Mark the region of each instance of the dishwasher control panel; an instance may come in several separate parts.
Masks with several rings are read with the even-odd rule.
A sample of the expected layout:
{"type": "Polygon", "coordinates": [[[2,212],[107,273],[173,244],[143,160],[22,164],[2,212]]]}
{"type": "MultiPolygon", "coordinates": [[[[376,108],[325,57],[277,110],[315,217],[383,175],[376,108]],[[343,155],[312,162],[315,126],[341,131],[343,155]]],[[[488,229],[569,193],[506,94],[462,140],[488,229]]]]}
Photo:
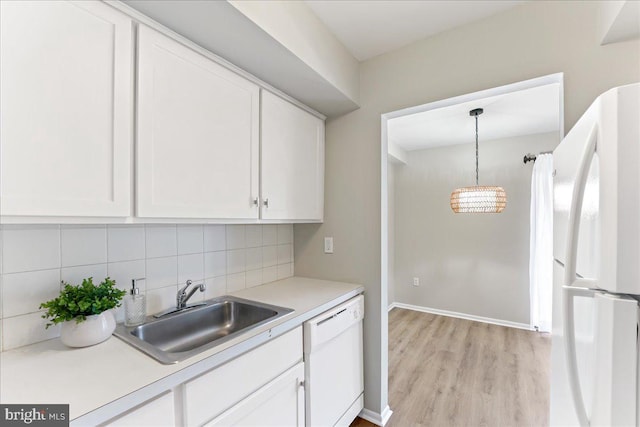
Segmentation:
{"type": "Polygon", "coordinates": [[[304,326],[305,342],[305,351],[311,351],[312,347],[317,347],[363,320],[364,314],[364,297],[360,295],[327,311],[307,321],[304,326]]]}

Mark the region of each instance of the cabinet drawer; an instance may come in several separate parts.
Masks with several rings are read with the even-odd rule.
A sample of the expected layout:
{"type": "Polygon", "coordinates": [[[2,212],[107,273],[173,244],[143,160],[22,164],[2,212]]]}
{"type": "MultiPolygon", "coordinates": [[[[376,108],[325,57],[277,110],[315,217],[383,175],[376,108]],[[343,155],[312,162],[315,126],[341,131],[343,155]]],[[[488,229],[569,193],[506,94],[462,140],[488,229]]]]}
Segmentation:
{"type": "Polygon", "coordinates": [[[174,397],[173,391],[149,401],[121,416],[106,423],[105,426],[118,427],[123,427],[127,426],[136,427],[151,426],[155,427],[168,426],[175,426],[174,397]]]}
{"type": "Polygon", "coordinates": [[[200,425],[212,419],[254,392],[294,365],[302,360],[302,326],[291,331],[195,379],[186,383],[184,388],[185,398],[185,411],[186,425],[200,425]]]}

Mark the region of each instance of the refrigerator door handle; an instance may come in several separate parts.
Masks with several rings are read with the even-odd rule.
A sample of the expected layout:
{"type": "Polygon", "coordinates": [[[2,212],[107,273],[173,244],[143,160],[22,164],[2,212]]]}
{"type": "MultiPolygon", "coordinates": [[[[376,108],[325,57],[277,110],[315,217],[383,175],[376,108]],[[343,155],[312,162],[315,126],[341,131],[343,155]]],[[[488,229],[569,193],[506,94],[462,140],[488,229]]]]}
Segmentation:
{"type": "Polygon", "coordinates": [[[598,291],[585,287],[565,286],[563,288],[563,316],[565,352],[569,384],[577,415],[579,421],[581,426],[586,427],[590,425],[590,421],[587,414],[581,388],[577,364],[574,310],[574,297],[584,297],[593,298],[598,291]]]}
{"type": "Polygon", "coordinates": [[[581,214],[585,189],[592,160],[596,150],[596,145],[598,126],[595,122],[588,137],[578,170],[572,194],[572,202],[569,214],[567,232],[566,259],[564,285],[568,286],[577,285],[576,278],[578,244],[581,214]]]}

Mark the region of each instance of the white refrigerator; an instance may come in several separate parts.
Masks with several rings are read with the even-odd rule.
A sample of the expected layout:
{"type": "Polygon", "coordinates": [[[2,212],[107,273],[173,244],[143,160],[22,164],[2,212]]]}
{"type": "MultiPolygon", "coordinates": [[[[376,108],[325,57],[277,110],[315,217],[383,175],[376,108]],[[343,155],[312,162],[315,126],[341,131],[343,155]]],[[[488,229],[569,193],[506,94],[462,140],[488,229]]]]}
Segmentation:
{"type": "Polygon", "coordinates": [[[555,426],[595,425],[612,426],[639,426],[640,399],[638,375],[638,332],[640,288],[640,83],[611,89],[598,97],[554,151],[554,271],[552,333],[550,425],[555,426]]]}

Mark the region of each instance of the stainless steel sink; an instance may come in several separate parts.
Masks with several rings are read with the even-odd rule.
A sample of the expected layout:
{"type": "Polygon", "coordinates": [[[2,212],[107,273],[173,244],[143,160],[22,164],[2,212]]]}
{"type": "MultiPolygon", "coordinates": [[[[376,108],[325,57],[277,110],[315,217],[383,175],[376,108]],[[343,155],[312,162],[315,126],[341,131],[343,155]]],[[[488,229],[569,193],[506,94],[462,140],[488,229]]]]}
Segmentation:
{"type": "Polygon", "coordinates": [[[185,309],[179,312],[157,319],[149,316],[144,324],[133,327],[126,327],[122,324],[118,324],[114,333],[119,338],[165,364],[176,363],[222,343],[242,333],[274,321],[294,311],[290,309],[229,296],[223,296],[206,301],[204,305],[185,309]]]}

